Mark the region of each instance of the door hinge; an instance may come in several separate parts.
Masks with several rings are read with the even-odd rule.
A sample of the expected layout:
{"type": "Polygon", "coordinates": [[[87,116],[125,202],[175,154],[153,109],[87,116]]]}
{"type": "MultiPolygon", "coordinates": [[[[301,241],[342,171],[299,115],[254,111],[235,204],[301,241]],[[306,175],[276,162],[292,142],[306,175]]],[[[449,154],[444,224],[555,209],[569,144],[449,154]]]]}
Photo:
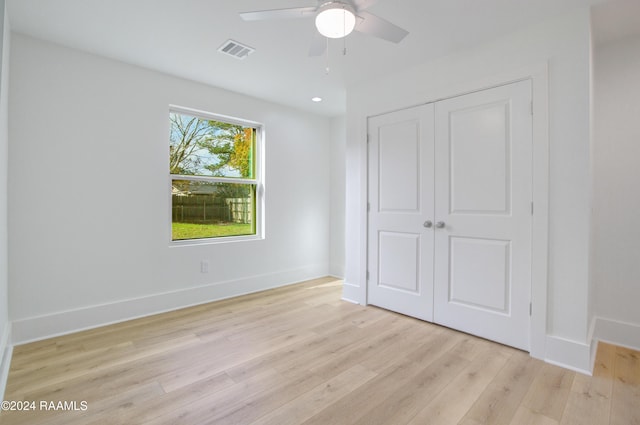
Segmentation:
{"type": "Polygon", "coordinates": [[[533,102],[532,100],[530,103],[530,114],[533,115],[534,115],[533,102]]]}
{"type": "Polygon", "coordinates": [[[369,272],[367,269],[366,274],[366,280],[369,281],[369,272]]]}
{"type": "Polygon", "coordinates": [[[367,133],[366,138],[367,143],[371,142],[370,141],[370,135],[368,134],[367,133]]]}
{"type": "Polygon", "coordinates": [[[532,200],[531,205],[531,215],[535,214],[534,213],[534,204],[532,200]]]}
{"type": "Polygon", "coordinates": [[[530,301],[529,306],[529,315],[532,316],[532,304],[530,301]]]}
{"type": "Polygon", "coordinates": [[[370,203],[367,203],[367,212],[370,212],[370,203]]]}

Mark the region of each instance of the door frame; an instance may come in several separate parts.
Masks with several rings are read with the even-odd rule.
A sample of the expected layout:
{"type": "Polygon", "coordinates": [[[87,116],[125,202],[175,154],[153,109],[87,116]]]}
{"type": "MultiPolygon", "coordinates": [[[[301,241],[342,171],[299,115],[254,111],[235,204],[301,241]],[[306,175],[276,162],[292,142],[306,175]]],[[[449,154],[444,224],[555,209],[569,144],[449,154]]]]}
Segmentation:
{"type": "MultiPolygon", "coordinates": [[[[549,201],[549,151],[548,64],[544,63],[517,72],[492,77],[454,87],[447,91],[448,95],[433,99],[426,99],[420,104],[427,104],[524,80],[531,80],[532,86],[532,198],[534,205],[532,217],[531,260],[531,304],[529,353],[533,358],[545,359],[547,320],[548,253],[549,201]]],[[[368,216],[367,212],[368,194],[368,152],[367,135],[370,118],[395,111],[391,110],[362,118],[358,131],[361,136],[359,214],[361,226],[359,244],[360,253],[359,272],[359,285],[345,288],[344,298],[366,306],[368,286],[367,277],[368,216]]],[[[403,109],[420,105],[406,105],[403,109]]]]}

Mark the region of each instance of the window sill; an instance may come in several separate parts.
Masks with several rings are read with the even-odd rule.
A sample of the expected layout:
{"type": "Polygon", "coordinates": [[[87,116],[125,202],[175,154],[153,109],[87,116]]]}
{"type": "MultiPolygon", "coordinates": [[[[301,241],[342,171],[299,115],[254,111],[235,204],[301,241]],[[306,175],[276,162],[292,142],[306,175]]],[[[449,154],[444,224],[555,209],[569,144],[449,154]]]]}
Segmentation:
{"type": "Polygon", "coordinates": [[[170,247],[196,246],[201,245],[211,245],[229,243],[237,242],[250,241],[264,240],[265,238],[260,235],[247,235],[243,236],[229,236],[212,238],[192,239],[178,240],[174,240],[170,241],[169,246],[170,247]]]}

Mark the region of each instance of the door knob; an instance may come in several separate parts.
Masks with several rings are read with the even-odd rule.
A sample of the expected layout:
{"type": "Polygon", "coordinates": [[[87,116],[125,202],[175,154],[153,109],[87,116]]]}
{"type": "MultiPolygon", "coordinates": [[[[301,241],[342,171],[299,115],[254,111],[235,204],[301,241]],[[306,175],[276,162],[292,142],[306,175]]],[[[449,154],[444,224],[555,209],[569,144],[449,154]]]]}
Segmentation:
{"type": "Polygon", "coordinates": [[[435,227],[441,229],[445,227],[445,222],[441,221],[438,221],[435,226],[437,226],[435,227]]]}
{"type": "Polygon", "coordinates": [[[433,224],[432,221],[428,220],[424,222],[423,225],[426,228],[431,228],[433,224]]]}

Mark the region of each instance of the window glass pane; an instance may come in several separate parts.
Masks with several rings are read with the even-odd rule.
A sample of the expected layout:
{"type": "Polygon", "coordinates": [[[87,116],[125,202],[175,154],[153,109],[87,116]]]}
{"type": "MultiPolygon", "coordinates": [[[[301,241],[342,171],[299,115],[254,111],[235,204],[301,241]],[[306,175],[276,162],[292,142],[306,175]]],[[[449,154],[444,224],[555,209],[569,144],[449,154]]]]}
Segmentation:
{"type": "Polygon", "coordinates": [[[172,184],[172,240],[199,239],[229,236],[252,235],[256,234],[255,223],[255,184],[240,184],[216,182],[204,182],[173,179],[172,184]]]}
{"type": "Polygon", "coordinates": [[[255,152],[256,129],[240,125],[221,122],[179,113],[170,112],[170,174],[223,177],[244,178],[254,178],[255,172],[254,156],[255,152]]]}

